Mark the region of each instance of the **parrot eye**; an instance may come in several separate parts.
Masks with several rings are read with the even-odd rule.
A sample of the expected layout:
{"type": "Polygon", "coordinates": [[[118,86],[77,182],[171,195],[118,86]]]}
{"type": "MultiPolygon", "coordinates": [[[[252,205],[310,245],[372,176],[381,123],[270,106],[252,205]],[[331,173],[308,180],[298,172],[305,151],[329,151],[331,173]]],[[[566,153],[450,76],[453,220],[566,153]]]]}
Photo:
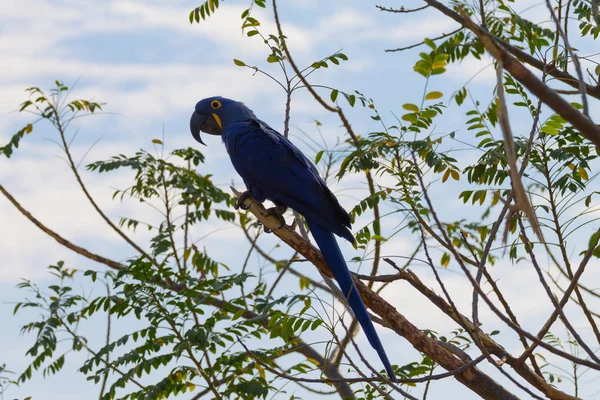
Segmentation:
{"type": "Polygon", "coordinates": [[[210,104],[211,108],[215,109],[219,109],[222,105],[222,103],[218,100],[213,100],[210,104]]]}

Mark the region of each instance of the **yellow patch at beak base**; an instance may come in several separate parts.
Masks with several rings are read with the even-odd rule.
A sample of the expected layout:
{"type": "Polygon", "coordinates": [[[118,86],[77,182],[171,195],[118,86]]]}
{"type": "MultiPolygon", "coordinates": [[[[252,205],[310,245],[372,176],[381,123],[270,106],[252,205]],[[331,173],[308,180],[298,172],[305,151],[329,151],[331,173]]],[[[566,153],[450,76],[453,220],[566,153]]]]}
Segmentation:
{"type": "Polygon", "coordinates": [[[222,128],[222,123],[219,116],[215,113],[212,113],[212,115],[217,123],[217,125],[218,125],[221,130],[222,128]]]}

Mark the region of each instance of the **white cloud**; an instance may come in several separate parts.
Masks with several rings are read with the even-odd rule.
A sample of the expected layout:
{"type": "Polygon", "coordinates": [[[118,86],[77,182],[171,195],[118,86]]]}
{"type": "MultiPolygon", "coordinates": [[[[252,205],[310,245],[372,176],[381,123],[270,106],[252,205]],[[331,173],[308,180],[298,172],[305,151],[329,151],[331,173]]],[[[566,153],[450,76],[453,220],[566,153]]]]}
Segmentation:
{"type": "Polygon", "coordinates": [[[473,58],[469,58],[457,64],[452,64],[447,67],[447,74],[456,80],[462,85],[475,83],[477,84],[496,85],[496,73],[491,57],[484,56],[480,61],[473,58]]]}
{"type": "MultiPolygon", "coordinates": [[[[168,5],[162,2],[135,1],[131,0],[81,3],[68,0],[49,3],[38,0],[19,1],[15,0],[5,0],[2,6],[3,17],[9,22],[4,28],[3,35],[0,39],[0,50],[13,53],[35,55],[42,51],[48,54],[56,50],[56,44],[66,38],[78,37],[92,33],[126,33],[162,30],[161,32],[183,33],[187,36],[199,36],[222,46],[234,46],[239,50],[250,54],[263,46],[260,40],[246,40],[242,34],[240,16],[245,7],[238,5],[223,6],[212,16],[199,24],[189,24],[188,15],[192,8],[186,5],[168,5]],[[25,32],[20,28],[22,23],[31,22],[33,9],[36,14],[44,15],[44,18],[35,19],[35,24],[28,24],[29,29],[25,32]]],[[[310,51],[311,46],[307,33],[292,24],[286,23],[285,28],[290,46],[299,52],[310,51]]],[[[253,15],[263,23],[260,29],[267,34],[276,32],[275,25],[265,11],[255,8],[253,15]]],[[[194,39],[200,49],[203,44],[201,39],[194,39]]]]}
{"type": "MultiPolygon", "coordinates": [[[[68,83],[81,78],[77,96],[90,97],[109,103],[107,110],[127,116],[132,123],[119,125],[124,129],[139,125],[139,120],[145,117],[164,120],[178,112],[191,109],[198,99],[217,94],[250,101],[266,94],[272,94],[278,89],[273,85],[265,85],[265,77],[253,78],[250,69],[235,67],[228,57],[226,64],[211,62],[217,54],[206,53],[209,46],[216,46],[216,53],[237,54],[252,61],[263,60],[266,54],[264,45],[260,39],[242,36],[239,16],[244,7],[238,6],[221,7],[214,16],[200,24],[189,24],[187,18],[188,6],[176,6],[154,3],[127,1],[78,4],[75,8],[71,2],[12,2],[3,4],[6,12],[3,17],[11,20],[0,36],[0,94],[0,112],[11,112],[25,97],[23,91],[25,87],[58,78],[68,83]],[[188,62],[136,63],[128,62],[123,63],[88,61],[69,51],[65,39],[76,38],[91,34],[142,32],[152,33],[158,29],[177,38],[184,34],[191,54],[199,54],[198,60],[188,62]],[[44,17],[25,32],[20,27],[31,19],[31,9],[44,13],[44,17]]],[[[307,34],[292,24],[285,24],[289,43],[300,55],[310,53],[311,49],[307,34]]],[[[276,28],[263,11],[259,17],[265,21],[261,29],[269,33],[276,28]]]]}
{"type": "Polygon", "coordinates": [[[400,40],[400,44],[410,41],[416,41],[420,42],[425,37],[433,38],[444,34],[448,34],[459,27],[457,23],[450,19],[439,14],[423,18],[405,19],[398,26],[385,31],[379,34],[382,38],[385,34],[385,38],[400,40]]]}

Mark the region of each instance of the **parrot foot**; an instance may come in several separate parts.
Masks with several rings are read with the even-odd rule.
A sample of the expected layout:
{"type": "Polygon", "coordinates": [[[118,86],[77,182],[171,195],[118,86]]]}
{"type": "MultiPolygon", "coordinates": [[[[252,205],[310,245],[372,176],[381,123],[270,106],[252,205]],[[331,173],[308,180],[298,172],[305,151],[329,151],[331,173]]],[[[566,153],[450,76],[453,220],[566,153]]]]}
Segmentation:
{"type": "MultiPolygon", "coordinates": [[[[287,206],[279,204],[275,204],[277,205],[274,207],[269,208],[266,210],[268,214],[277,217],[280,223],[280,226],[275,230],[283,228],[286,224],[286,222],[282,215],[287,211],[287,206]]],[[[264,227],[265,234],[266,233],[272,233],[272,230],[266,227],[264,227]]]]}
{"type": "Polygon", "coordinates": [[[246,199],[253,197],[251,193],[248,189],[248,191],[243,192],[237,200],[234,205],[234,207],[237,211],[237,209],[247,210],[250,208],[243,205],[246,199]]]}

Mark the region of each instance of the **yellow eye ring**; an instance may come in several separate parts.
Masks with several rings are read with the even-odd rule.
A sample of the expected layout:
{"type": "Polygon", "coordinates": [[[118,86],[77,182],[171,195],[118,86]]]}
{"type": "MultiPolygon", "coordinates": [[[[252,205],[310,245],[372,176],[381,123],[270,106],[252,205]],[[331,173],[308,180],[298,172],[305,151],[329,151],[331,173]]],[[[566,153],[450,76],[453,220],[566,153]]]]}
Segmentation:
{"type": "Polygon", "coordinates": [[[219,109],[222,105],[222,103],[218,100],[215,100],[211,101],[210,105],[212,109],[219,109]]]}

